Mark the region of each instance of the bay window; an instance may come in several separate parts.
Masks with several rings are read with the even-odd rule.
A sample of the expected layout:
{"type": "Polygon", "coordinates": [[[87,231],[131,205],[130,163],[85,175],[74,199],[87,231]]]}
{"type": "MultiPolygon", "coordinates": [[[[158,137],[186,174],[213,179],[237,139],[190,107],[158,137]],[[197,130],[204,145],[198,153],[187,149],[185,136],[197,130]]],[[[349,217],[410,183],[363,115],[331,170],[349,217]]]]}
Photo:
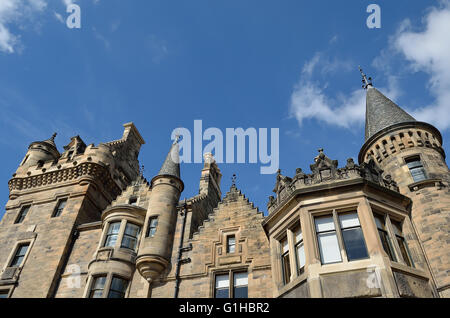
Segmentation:
{"type": "Polygon", "coordinates": [[[140,231],[140,227],[132,223],[128,222],[127,222],[122,240],[121,247],[128,248],[128,249],[135,250],[137,244],[138,238],[140,231]]]}

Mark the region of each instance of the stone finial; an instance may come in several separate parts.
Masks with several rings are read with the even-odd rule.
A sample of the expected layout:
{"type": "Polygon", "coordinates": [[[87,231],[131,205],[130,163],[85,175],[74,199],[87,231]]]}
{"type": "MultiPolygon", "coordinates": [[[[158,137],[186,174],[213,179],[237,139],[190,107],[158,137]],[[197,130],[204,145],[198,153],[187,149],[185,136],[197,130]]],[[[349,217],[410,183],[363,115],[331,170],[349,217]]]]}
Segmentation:
{"type": "Polygon", "coordinates": [[[236,177],[237,179],[236,174],[233,174],[232,179],[231,177],[232,181],[232,187],[236,187],[236,177]]]}
{"type": "Polygon", "coordinates": [[[206,152],[203,156],[204,158],[204,162],[207,163],[211,163],[215,162],[214,155],[213,157],[212,153],[208,152],[207,154],[206,152]]]}

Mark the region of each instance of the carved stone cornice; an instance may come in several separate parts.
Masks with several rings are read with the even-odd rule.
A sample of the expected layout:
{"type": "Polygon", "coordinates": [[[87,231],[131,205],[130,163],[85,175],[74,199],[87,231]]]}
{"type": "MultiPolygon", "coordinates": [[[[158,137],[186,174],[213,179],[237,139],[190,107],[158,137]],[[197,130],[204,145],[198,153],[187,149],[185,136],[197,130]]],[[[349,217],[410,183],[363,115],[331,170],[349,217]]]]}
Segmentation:
{"type": "Polygon", "coordinates": [[[273,212],[278,208],[284,205],[287,201],[292,193],[296,190],[324,184],[331,184],[340,180],[353,179],[364,179],[387,189],[399,192],[399,187],[389,174],[382,178],[383,170],[378,167],[372,157],[368,162],[357,166],[354,162],[353,159],[349,158],[345,167],[338,168],[338,161],[329,159],[323,152],[323,149],[319,149],[319,155],[314,158],[315,163],[310,166],[312,174],[305,174],[301,169],[297,169],[296,174],[292,179],[281,175],[281,171],[278,172],[276,184],[274,191],[277,196],[270,196],[267,206],[269,214],[273,212]]]}
{"type": "Polygon", "coordinates": [[[10,193],[10,197],[19,194],[16,192],[27,190],[38,189],[41,187],[56,185],[75,180],[79,182],[85,181],[94,183],[99,187],[103,188],[107,192],[113,197],[116,197],[121,191],[120,187],[115,182],[112,178],[107,167],[93,162],[84,162],[72,167],[48,172],[33,176],[23,177],[24,178],[16,177],[12,178],[8,183],[10,193]]]}

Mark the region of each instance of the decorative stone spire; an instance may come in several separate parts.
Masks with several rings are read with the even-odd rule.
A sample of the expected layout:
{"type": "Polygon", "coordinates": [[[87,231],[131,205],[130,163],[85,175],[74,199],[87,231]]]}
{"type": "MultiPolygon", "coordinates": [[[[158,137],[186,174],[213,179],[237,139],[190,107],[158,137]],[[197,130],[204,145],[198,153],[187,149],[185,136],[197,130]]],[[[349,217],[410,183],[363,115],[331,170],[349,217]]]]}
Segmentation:
{"type": "Polygon", "coordinates": [[[160,170],[158,174],[158,176],[166,175],[170,176],[174,176],[180,179],[180,169],[179,146],[178,141],[179,137],[177,136],[160,170]]]}
{"type": "Polygon", "coordinates": [[[366,89],[366,108],[365,131],[365,140],[367,140],[378,132],[386,128],[396,124],[408,122],[416,122],[414,118],[379,91],[372,85],[371,78],[367,78],[360,67],[361,74],[363,75],[363,88],[366,89]]]}

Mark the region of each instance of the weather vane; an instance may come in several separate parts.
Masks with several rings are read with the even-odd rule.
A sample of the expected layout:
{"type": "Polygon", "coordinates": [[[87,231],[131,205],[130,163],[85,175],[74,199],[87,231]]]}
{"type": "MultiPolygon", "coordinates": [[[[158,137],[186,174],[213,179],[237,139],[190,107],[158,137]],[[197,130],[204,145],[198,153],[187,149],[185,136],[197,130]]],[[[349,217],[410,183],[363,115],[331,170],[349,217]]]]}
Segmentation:
{"type": "Polygon", "coordinates": [[[372,86],[372,78],[370,77],[367,78],[366,74],[365,74],[360,66],[359,65],[359,70],[362,76],[362,83],[364,84],[361,86],[365,89],[369,88],[368,87],[368,86],[372,86]]]}

